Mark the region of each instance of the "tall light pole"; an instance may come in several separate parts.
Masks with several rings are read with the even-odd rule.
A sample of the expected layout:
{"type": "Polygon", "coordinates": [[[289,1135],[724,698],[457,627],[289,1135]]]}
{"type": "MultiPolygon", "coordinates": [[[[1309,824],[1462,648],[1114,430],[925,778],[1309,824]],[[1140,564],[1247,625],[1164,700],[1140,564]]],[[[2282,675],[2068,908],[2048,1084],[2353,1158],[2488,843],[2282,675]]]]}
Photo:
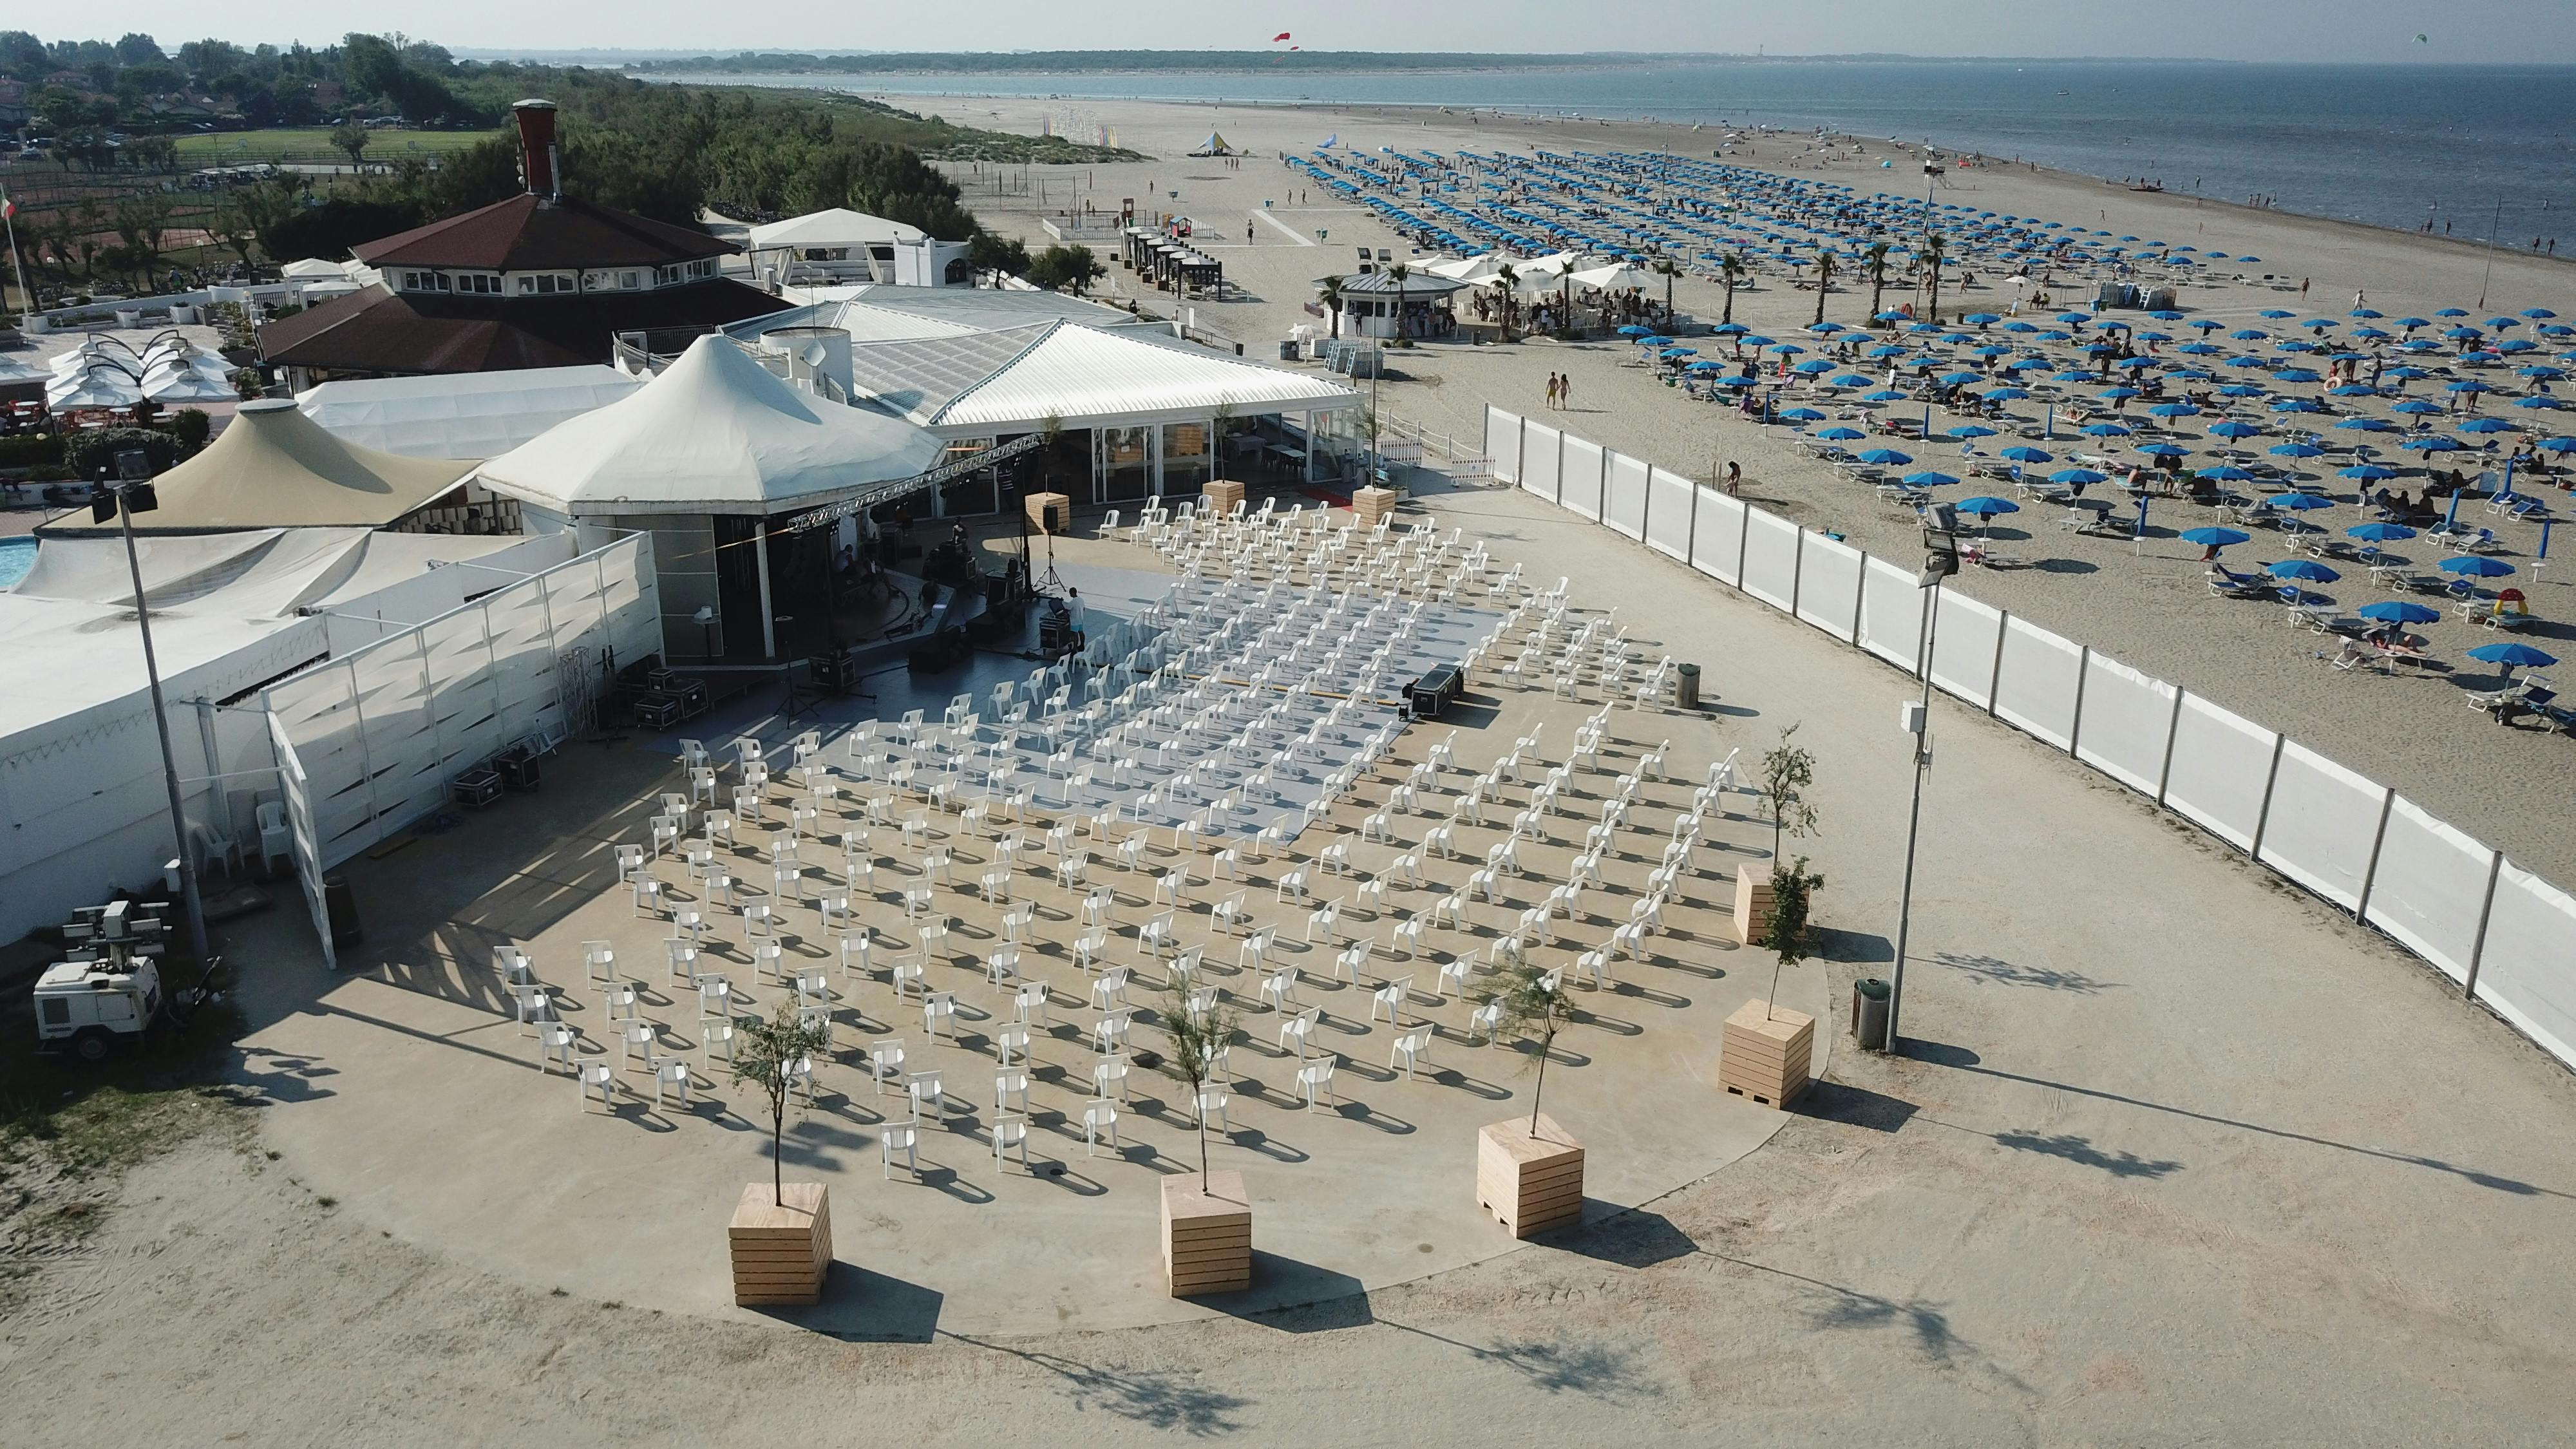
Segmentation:
{"type": "Polygon", "coordinates": [[[1917,584],[1926,594],[1924,625],[1918,655],[1918,670],[1923,686],[1921,701],[1908,710],[1902,723],[1911,741],[1914,757],[1914,780],[1886,1028],[1883,1049],[1892,1054],[1898,1049],[1904,971],[1910,933],[1910,912],[1924,782],[1931,760],[1931,738],[1927,724],[1933,686],[1931,672],[1942,580],[1958,572],[1955,514],[1950,505],[1936,503],[1923,510],[1926,567],[1917,584]]]}
{"type": "Polygon", "coordinates": [[[184,909],[192,947],[201,973],[213,967],[193,855],[188,837],[180,784],[150,628],[146,593],[140,573],[132,514],[157,509],[157,498],[150,480],[148,456],[135,448],[117,454],[115,481],[102,476],[92,503],[93,521],[104,522],[111,516],[119,519],[132,580],[138,627],[163,766],[184,909]]]}

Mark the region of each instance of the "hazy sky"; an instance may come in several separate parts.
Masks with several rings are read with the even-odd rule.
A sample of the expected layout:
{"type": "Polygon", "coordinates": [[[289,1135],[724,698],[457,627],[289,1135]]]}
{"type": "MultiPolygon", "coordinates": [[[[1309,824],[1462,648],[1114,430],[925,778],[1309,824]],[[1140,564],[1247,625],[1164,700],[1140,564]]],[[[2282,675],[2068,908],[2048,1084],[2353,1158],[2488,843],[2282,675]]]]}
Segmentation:
{"type": "Polygon", "coordinates": [[[168,46],[209,35],[241,42],[326,41],[347,28],[396,30],[458,48],[856,51],[1090,48],[1259,48],[1284,29],[1310,50],[1636,50],[1798,53],[1895,52],[1915,54],[2184,56],[2313,61],[2576,62],[2576,0],[1651,0],[1266,0],[1253,4],[1175,0],[1070,5],[1063,0],[983,0],[971,5],[726,5],[697,0],[582,0],[533,6],[522,0],[376,0],[356,8],[319,8],[298,0],[127,0],[105,12],[58,5],[1,24],[33,24],[46,39],[63,39],[71,17],[95,13],[101,38],[140,28],[168,46]]]}

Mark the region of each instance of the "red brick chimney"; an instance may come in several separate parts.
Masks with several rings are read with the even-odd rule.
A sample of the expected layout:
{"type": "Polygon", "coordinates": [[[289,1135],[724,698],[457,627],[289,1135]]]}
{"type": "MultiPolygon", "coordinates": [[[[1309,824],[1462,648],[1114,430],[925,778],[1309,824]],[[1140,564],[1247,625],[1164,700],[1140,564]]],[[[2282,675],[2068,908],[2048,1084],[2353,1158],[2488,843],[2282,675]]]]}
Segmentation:
{"type": "Polygon", "coordinates": [[[528,193],[545,200],[560,199],[559,158],[556,137],[556,104],[539,98],[517,101],[512,108],[522,148],[522,174],[528,193]]]}

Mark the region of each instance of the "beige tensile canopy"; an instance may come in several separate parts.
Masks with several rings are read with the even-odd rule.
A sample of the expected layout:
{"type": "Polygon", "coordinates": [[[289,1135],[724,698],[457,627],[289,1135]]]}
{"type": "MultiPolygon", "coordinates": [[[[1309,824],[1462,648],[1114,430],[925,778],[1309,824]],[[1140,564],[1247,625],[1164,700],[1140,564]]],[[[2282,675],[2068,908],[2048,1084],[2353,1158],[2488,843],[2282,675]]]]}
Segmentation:
{"type": "MultiPolygon", "coordinates": [[[[337,438],[304,416],[290,399],[262,399],[244,403],[235,419],[200,453],[157,477],[158,510],[135,516],[138,532],[191,532],[284,527],[385,527],[451,491],[474,465],[471,461],[410,458],[359,447],[337,438]]],[[[48,527],[47,532],[70,534],[89,531],[86,516],[76,515],[48,527]]]]}

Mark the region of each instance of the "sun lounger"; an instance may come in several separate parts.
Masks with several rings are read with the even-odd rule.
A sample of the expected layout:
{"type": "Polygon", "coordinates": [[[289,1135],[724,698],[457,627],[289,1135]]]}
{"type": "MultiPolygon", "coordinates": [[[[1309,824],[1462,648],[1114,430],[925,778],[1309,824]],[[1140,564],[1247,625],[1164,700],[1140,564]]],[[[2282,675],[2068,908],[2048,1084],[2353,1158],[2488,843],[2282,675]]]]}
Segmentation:
{"type": "Polygon", "coordinates": [[[2212,566],[2207,573],[2209,591],[2216,596],[2234,598],[2267,598],[2275,596],[2276,586],[2268,576],[2239,574],[2222,566],[2212,566]]]}

